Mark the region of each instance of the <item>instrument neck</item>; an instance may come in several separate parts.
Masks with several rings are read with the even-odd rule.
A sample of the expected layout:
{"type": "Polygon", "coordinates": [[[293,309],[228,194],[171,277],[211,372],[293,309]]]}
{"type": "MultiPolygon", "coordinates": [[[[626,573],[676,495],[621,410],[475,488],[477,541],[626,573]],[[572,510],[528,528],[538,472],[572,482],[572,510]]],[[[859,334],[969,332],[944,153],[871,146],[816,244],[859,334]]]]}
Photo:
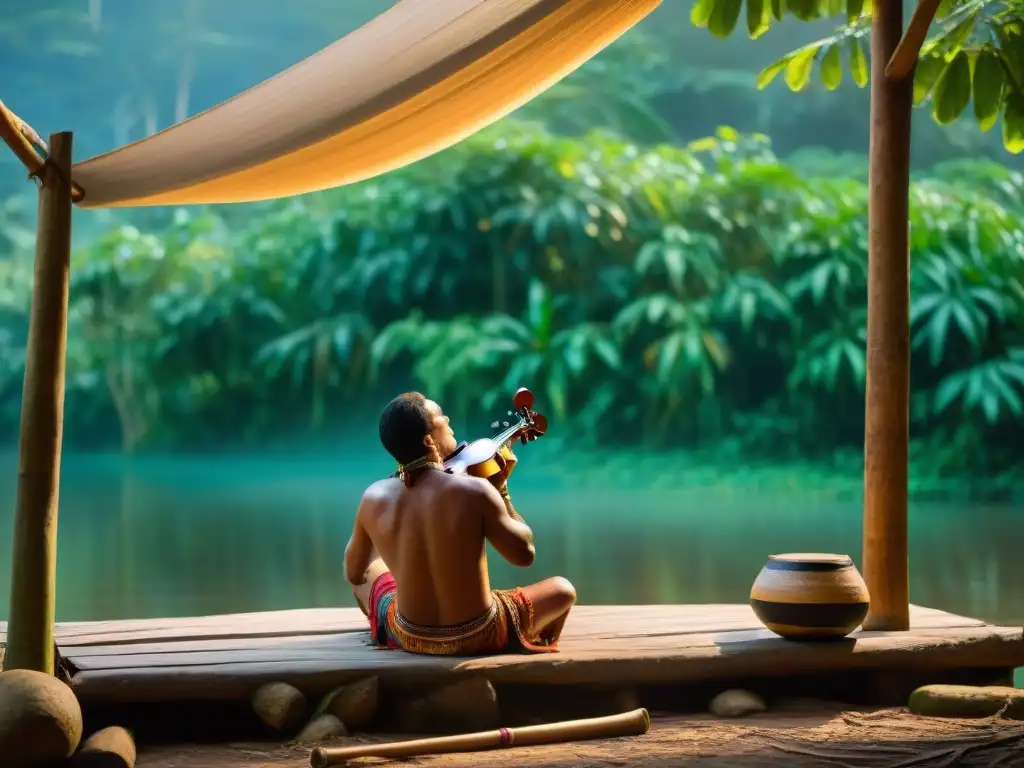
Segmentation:
{"type": "Polygon", "coordinates": [[[504,444],[514,436],[518,432],[522,429],[523,423],[521,422],[512,426],[500,433],[492,437],[493,441],[498,444],[504,444]]]}

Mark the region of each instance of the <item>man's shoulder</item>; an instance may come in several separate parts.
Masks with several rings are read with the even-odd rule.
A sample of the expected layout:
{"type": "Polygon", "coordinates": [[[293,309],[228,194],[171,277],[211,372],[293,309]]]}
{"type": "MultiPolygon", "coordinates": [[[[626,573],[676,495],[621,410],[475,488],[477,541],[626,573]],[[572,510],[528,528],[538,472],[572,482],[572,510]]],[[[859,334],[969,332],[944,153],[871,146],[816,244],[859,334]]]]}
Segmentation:
{"type": "MultiPolygon", "coordinates": [[[[497,494],[492,485],[486,480],[469,475],[444,473],[441,477],[440,491],[443,496],[465,500],[487,499],[497,494]]],[[[388,477],[374,482],[363,491],[362,502],[364,506],[372,506],[394,500],[406,491],[400,479],[388,477]]]]}
{"type": "Polygon", "coordinates": [[[389,499],[395,496],[400,490],[402,486],[400,479],[390,477],[376,481],[366,488],[363,493],[362,499],[363,503],[380,501],[389,499]]]}
{"type": "Polygon", "coordinates": [[[445,491],[454,497],[467,501],[486,503],[498,497],[497,491],[491,483],[485,479],[463,474],[449,475],[445,487],[445,491]]]}
{"type": "Polygon", "coordinates": [[[445,473],[446,487],[454,492],[478,493],[485,489],[489,484],[486,480],[471,475],[459,473],[445,473]]]}

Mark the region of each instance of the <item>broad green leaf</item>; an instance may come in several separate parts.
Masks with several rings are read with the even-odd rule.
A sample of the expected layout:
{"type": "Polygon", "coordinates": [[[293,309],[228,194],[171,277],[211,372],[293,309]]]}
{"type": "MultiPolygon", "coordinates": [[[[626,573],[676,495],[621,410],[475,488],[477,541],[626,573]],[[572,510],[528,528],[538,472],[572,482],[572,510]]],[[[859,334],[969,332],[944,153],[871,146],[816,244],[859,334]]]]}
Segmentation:
{"type": "Polygon", "coordinates": [[[846,0],[846,9],[847,21],[851,23],[857,20],[860,16],[864,9],[864,0],[846,0]]]}
{"type": "Polygon", "coordinates": [[[938,387],[935,394],[935,410],[940,413],[944,411],[963,394],[964,382],[961,377],[954,375],[946,378],[938,387]]]}
{"type": "Polygon", "coordinates": [[[809,47],[795,55],[787,64],[785,70],[785,82],[790,89],[795,92],[802,90],[809,83],[818,49],[814,47],[809,47]]]}
{"type": "Polygon", "coordinates": [[[771,0],[770,4],[772,16],[778,21],[782,20],[784,13],[784,5],[783,0],[771,0]]]}
{"type": "Polygon", "coordinates": [[[1018,154],[1024,151],[1024,95],[1018,92],[1008,95],[1005,104],[1003,114],[1003,142],[1006,149],[1013,154],[1018,154]]]}
{"type": "Polygon", "coordinates": [[[742,6],[743,0],[717,0],[708,22],[708,30],[714,35],[721,38],[726,38],[733,32],[736,26],[742,6]]]}
{"type": "Polygon", "coordinates": [[[784,70],[791,59],[791,56],[786,56],[773,63],[761,71],[758,75],[755,86],[759,89],[763,89],[773,81],[778,74],[784,70]]]}
{"type": "Polygon", "coordinates": [[[961,51],[964,43],[973,31],[978,14],[977,9],[969,14],[954,27],[934,40],[933,44],[936,51],[941,51],[947,61],[952,62],[961,51]]]}
{"type": "Polygon", "coordinates": [[[919,105],[926,101],[931,93],[938,78],[946,66],[945,60],[937,55],[927,55],[920,58],[915,71],[913,104],[919,105]]]}
{"type": "Polygon", "coordinates": [[[693,25],[699,28],[706,28],[717,3],[720,0],[699,0],[694,5],[691,10],[690,18],[693,25]]]}
{"type": "Polygon", "coordinates": [[[1024,25],[1018,24],[1003,24],[997,27],[997,34],[999,41],[999,47],[1003,62],[1016,85],[1017,91],[1024,90],[1024,25]]]}
{"type": "Polygon", "coordinates": [[[694,153],[708,151],[716,149],[719,145],[719,141],[714,137],[705,137],[689,142],[686,146],[687,150],[694,153]]]}
{"type": "Polygon", "coordinates": [[[803,21],[810,21],[819,17],[820,13],[819,0],[786,0],[786,8],[793,13],[794,16],[803,21]]]}
{"type": "Polygon", "coordinates": [[[751,39],[756,39],[769,29],[770,24],[770,20],[767,7],[764,0],[747,0],[746,11],[747,9],[747,22],[748,32],[751,39]]]}
{"type": "Polygon", "coordinates": [[[869,77],[867,60],[860,40],[857,38],[850,38],[849,44],[850,48],[849,57],[849,64],[851,76],[858,87],[863,87],[868,83],[869,77]]]}
{"type": "Polygon", "coordinates": [[[820,74],[823,83],[828,90],[835,90],[841,84],[843,73],[840,50],[835,44],[829,46],[822,59],[820,67],[820,74]]]}
{"type": "Polygon", "coordinates": [[[961,50],[947,66],[936,82],[932,96],[932,115],[935,121],[941,125],[946,125],[956,120],[968,105],[971,95],[970,55],[961,50]]]}
{"type": "Polygon", "coordinates": [[[973,77],[973,104],[975,117],[982,131],[986,132],[994,126],[998,118],[1005,76],[1000,59],[997,53],[989,48],[979,53],[975,62],[973,77]]]}

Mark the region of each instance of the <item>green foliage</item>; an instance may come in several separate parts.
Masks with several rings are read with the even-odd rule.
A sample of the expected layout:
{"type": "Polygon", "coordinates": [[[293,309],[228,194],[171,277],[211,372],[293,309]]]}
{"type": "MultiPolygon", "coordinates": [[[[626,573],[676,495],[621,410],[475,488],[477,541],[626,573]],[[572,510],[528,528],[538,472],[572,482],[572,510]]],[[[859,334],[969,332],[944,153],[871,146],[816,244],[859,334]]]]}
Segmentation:
{"type": "MultiPolygon", "coordinates": [[[[419,164],[370,182],[322,194],[231,210],[231,223],[207,210],[178,211],[163,232],[119,225],[74,255],[69,334],[67,430],[69,443],[125,448],[266,443],[293,430],[322,435],[368,419],[399,388],[420,387],[444,402],[461,423],[502,410],[518,385],[533,387],[560,433],[591,445],[708,446],[731,441],[747,451],[820,457],[857,447],[862,440],[865,365],[866,183],[835,171],[846,166],[809,160],[803,172],[777,159],[764,136],[740,134],[727,127],[684,148],[661,145],[646,150],[598,131],[581,140],[557,137],[534,125],[509,122],[419,164]]],[[[931,449],[916,455],[929,473],[1001,471],[1018,463],[1017,431],[1024,414],[1024,176],[994,164],[955,163],[912,183],[913,436],[931,449]]],[[[30,279],[30,253],[23,247],[0,259],[0,415],[7,436],[16,434],[30,279]]]]}
{"type": "MultiPolygon", "coordinates": [[[[1003,146],[1014,155],[1024,151],[1024,5],[1018,0],[943,0],[936,18],[940,31],[924,44],[915,74],[914,91],[915,105],[931,101],[931,116],[941,126],[957,121],[973,100],[973,115],[982,133],[991,130],[1002,115],[1003,146]]],[[[761,71],[756,86],[764,89],[781,73],[787,86],[795,92],[810,87],[815,62],[819,62],[821,83],[830,91],[838,88],[842,80],[842,53],[845,48],[851,80],[860,88],[870,81],[866,51],[871,19],[871,7],[860,0],[774,0],[770,16],[762,0],[747,0],[748,15],[755,14],[760,21],[747,29],[753,39],[762,35],[774,20],[781,21],[787,13],[803,21],[843,16],[845,22],[831,35],[790,52],[761,71]]],[[[733,33],[740,4],[737,0],[698,0],[690,16],[693,23],[722,38],[733,33]]]]}

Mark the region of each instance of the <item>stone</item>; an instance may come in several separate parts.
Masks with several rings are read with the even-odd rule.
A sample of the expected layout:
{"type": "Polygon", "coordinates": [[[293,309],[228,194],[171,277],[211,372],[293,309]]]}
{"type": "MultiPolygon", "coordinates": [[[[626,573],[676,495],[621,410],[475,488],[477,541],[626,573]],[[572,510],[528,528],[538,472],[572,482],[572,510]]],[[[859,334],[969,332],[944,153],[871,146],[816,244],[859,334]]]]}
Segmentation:
{"type": "Polygon", "coordinates": [[[313,718],[302,730],[296,738],[297,743],[310,743],[326,741],[331,739],[348,736],[348,732],[344,723],[332,714],[322,714],[313,718]]]}
{"type": "Polygon", "coordinates": [[[85,740],[71,763],[72,768],[134,768],[137,757],[136,745],[130,731],[118,726],[111,726],[95,732],[85,740]]]}
{"type": "Polygon", "coordinates": [[[262,685],[252,697],[251,706],[259,718],[272,729],[279,733],[290,731],[300,724],[308,712],[308,703],[303,693],[287,683],[275,682],[262,685]]]}
{"type": "Polygon", "coordinates": [[[331,714],[344,723],[349,732],[366,730],[374,721],[378,713],[380,702],[380,690],[379,679],[376,675],[339,688],[326,695],[317,710],[316,714],[331,714]]]}
{"type": "Polygon", "coordinates": [[[395,707],[396,725],[400,731],[408,733],[461,733],[488,730],[500,727],[500,713],[495,689],[488,679],[480,677],[474,677],[441,686],[420,696],[397,702],[395,707]]]}
{"type": "Polygon", "coordinates": [[[31,765],[66,759],[74,753],[82,738],[83,722],[81,708],[71,688],[53,676],[28,670],[14,670],[0,673],[0,765],[9,766],[31,765]]]}
{"type": "Polygon", "coordinates": [[[912,713],[923,716],[963,718],[982,718],[994,716],[1006,707],[1003,717],[1014,720],[1024,720],[1024,689],[999,686],[990,686],[984,687],[960,685],[926,685],[913,691],[909,698],[908,708],[912,713]]]}
{"type": "Polygon", "coordinates": [[[766,711],[767,707],[763,699],[759,696],[751,692],[739,689],[730,689],[720,693],[713,698],[709,708],[711,713],[722,718],[735,718],[766,711]]]}

